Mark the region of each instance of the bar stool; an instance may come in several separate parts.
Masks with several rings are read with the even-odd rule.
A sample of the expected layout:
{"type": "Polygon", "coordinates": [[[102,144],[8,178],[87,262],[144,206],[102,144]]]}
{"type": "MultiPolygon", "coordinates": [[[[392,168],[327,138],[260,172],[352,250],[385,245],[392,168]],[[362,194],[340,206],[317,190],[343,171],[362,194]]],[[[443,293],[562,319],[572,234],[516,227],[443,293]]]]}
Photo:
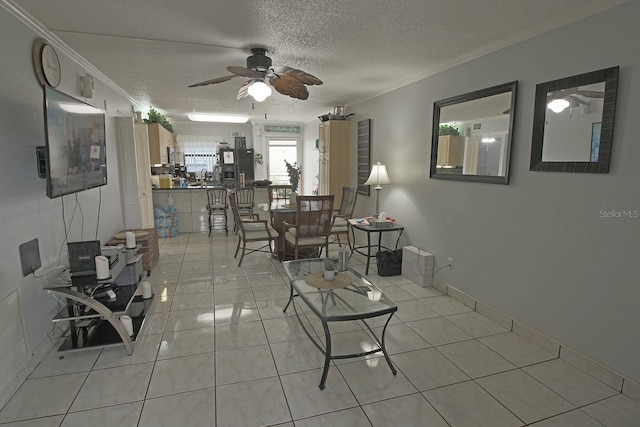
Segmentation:
{"type": "Polygon", "coordinates": [[[225,234],[228,235],[227,216],[228,209],[227,196],[227,188],[222,187],[207,190],[208,203],[206,207],[208,211],[209,236],[211,236],[211,231],[215,229],[216,224],[216,216],[224,216],[224,226],[225,234]]]}

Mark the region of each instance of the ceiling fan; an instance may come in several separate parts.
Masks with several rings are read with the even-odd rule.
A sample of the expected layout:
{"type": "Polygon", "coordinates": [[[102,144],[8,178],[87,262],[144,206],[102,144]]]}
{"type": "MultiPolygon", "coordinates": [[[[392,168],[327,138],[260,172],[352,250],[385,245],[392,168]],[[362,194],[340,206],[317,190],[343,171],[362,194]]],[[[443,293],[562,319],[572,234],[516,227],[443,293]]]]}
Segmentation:
{"type": "Polygon", "coordinates": [[[564,89],[547,93],[547,106],[553,111],[557,113],[561,112],[568,107],[589,106],[589,102],[585,98],[604,98],[604,91],[582,90],[578,87],[564,89]]]}
{"type": "Polygon", "coordinates": [[[247,57],[246,67],[234,66],[228,66],[227,70],[233,74],[190,85],[189,87],[195,87],[221,83],[237,77],[246,77],[250,79],[243,83],[238,92],[237,98],[238,100],[249,95],[253,96],[256,101],[261,102],[271,94],[271,87],[265,83],[268,82],[278,93],[306,101],[309,95],[306,85],[321,85],[323,82],[314,76],[303,71],[287,66],[272,66],[272,59],[266,55],[267,49],[256,47],[251,49],[252,56],[247,57]]]}

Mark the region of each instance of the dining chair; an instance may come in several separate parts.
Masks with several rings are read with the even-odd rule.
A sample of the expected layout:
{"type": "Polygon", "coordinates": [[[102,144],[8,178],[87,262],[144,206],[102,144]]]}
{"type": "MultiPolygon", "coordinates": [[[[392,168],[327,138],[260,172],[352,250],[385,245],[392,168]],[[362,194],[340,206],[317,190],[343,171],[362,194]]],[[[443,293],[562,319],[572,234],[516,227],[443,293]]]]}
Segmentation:
{"type": "Polygon", "coordinates": [[[347,242],[350,248],[351,246],[348,236],[348,220],[353,217],[353,213],[357,198],[356,188],[348,187],[343,187],[341,201],[339,209],[334,210],[330,235],[335,237],[335,239],[329,243],[333,243],[337,242],[339,246],[341,246],[340,235],[343,234],[347,237],[347,242]]]}
{"type": "Polygon", "coordinates": [[[208,213],[209,237],[211,233],[215,228],[216,223],[215,216],[224,216],[224,231],[228,236],[228,227],[227,214],[228,210],[227,195],[227,189],[224,187],[215,187],[217,188],[208,189],[207,194],[208,202],[206,206],[208,213]]]}
{"type": "MultiPolygon", "coordinates": [[[[271,185],[267,187],[267,191],[269,203],[269,211],[271,212],[271,210],[278,207],[282,207],[289,204],[292,191],[292,185],[271,185]]],[[[270,213],[271,225],[272,227],[276,228],[276,225],[274,221],[273,215],[274,214],[270,213]]]]}
{"type": "Polygon", "coordinates": [[[287,243],[293,246],[294,252],[294,259],[299,259],[301,253],[300,249],[316,249],[312,252],[315,254],[318,249],[317,256],[321,256],[323,246],[325,249],[325,256],[328,256],[328,241],[331,228],[334,199],[335,195],[327,195],[323,196],[298,196],[296,202],[296,215],[294,224],[284,222],[284,236],[287,243]]]}
{"type": "MultiPolygon", "coordinates": [[[[252,217],[254,207],[255,207],[254,201],[255,187],[245,187],[243,188],[239,188],[232,191],[235,194],[235,198],[237,202],[238,211],[241,217],[245,216],[252,217]]],[[[234,217],[234,233],[238,233],[236,232],[238,227],[234,217]]]]}
{"type": "Polygon", "coordinates": [[[242,246],[242,252],[237,266],[240,267],[245,255],[255,252],[263,252],[273,254],[272,244],[275,240],[277,235],[276,231],[271,228],[267,220],[260,220],[258,214],[249,214],[241,217],[237,200],[237,195],[234,193],[229,193],[229,201],[238,229],[238,240],[234,258],[236,258],[242,246]],[[250,245],[257,242],[265,243],[257,248],[250,245]]]}

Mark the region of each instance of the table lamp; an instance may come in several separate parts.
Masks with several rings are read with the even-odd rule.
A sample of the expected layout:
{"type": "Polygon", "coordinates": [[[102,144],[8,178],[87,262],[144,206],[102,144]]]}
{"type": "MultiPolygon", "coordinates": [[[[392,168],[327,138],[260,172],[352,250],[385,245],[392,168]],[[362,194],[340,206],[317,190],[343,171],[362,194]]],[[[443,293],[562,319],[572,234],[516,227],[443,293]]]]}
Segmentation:
{"type": "Polygon", "coordinates": [[[379,193],[382,188],[381,185],[391,184],[391,181],[387,172],[386,166],[381,164],[381,162],[377,162],[377,164],[373,166],[370,175],[363,185],[375,185],[374,189],[376,190],[376,204],[375,213],[376,217],[380,213],[379,206],[379,193]]]}

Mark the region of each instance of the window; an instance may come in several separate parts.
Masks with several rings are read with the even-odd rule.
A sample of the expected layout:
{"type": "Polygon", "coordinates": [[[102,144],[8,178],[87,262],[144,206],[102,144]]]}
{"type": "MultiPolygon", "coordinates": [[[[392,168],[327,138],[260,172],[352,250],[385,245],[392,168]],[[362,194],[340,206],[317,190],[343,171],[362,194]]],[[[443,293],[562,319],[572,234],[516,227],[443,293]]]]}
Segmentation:
{"type": "Polygon", "coordinates": [[[213,172],[217,164],[216,149],[220,143],[221,145],[222,137],[216,136],[184,135],[178,135],[176,139],[177,145],[177,153],[178,163],[184,164],[186,171],[194,175],[199,179],[201,178],[200,172],[205,169],[210,173],[213,172]]]}
{"type": "Polygon", "coordinates": [[[298,139],[281,139],[268,139],[269,159],[269,180],[278,185],[285,185],[289,184],[289,178],[285,164],[285,160],[292,164],[298,162],[298,139]]]}
{"type": "Polygon", "coordinates": [[[207,169],[207,171],[213,171],[216,164],[216,157],[214,153],[210,152],[186,151],[184,153],[184,161],[187,172],[199,173],[203,169],[207,169]]]}

